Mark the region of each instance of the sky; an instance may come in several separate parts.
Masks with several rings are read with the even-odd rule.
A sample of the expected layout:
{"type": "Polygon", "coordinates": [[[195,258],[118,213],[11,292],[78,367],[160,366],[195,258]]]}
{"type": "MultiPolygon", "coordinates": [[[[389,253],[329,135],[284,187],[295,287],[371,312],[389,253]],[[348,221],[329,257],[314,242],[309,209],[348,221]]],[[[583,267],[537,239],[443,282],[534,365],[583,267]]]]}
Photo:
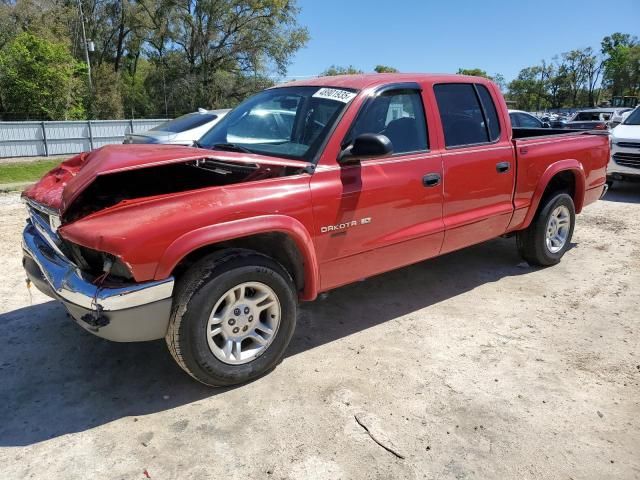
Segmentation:
{"type": "Polygon", "coordinates": [[[577,48],[591,47],[599,49],[601,38],[615,32],[631,33],[640,37],[640,0],[383,0],[297,0],[302,10],[299,19],[300,24],[307,27],[311,38],[307,45],[296,54],[288,70],[288,78],[316,76],[332,64],[345,66],[352,65],[366,72],[372,71],[376,64],[390,65],[403,72],[455,73],[460,68],[482,68],[490,74],[502,73],[508,82],[517,76],[520,69],[550,59],[557,54],[577,48]]]}

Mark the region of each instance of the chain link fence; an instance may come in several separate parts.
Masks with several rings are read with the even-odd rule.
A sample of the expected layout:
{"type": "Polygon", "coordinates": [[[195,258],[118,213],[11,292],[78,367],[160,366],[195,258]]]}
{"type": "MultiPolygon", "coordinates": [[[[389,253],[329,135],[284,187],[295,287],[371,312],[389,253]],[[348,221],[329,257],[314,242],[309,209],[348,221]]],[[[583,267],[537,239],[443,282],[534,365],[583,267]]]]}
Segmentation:
{"type": "Polygon", "coordinates": [[[109,144],[122,143],[126,133],[139,133],[150,129],[165,121],[165,119],[141,119],[139,120],[98,120],[64,121],[0,121],[0,158],[61,155],[78,153],[94,149],[109,144]]]}

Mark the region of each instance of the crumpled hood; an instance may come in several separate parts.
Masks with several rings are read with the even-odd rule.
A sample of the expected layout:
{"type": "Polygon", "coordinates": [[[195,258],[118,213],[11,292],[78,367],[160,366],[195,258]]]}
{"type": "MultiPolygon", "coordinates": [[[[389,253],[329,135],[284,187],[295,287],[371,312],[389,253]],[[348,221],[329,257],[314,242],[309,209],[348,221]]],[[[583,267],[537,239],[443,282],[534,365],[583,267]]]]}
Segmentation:
{"type": "Polygon", "coordinates": [[[275,165],[304,168],[311,165],[307,162],[269,157],[260,155],[202,149],[190,147],[165,145],[150,145],[146,144],[130,145],[109,145],[90,152],[85,152],[71,158],[50,171],[38,182],[25,190],[22,195],[39,203],[63,213],[71,204],[98,176],[131,170],[207,158],[213,158],[223,161],[250,164],[275,165]]]}

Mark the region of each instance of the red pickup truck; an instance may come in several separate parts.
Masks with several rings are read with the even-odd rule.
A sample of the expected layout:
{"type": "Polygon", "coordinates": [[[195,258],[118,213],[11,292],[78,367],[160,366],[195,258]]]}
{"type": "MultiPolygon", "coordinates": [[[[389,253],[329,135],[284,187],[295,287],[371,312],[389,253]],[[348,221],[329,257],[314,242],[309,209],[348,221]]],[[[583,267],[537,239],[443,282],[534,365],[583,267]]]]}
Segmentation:
{"type": "Polygon", "coordinates": [[[113,145],[70,158],[23,193],[30,214],[23,236],[24,266],[31,281],[42,291],[62,302],[79,325],[98,336],[115,341],[144,341],[164,338],[177,363],[195,379],[209,385],[229,385],[251,380],[277,366],[294,331],[298,300],[311,301],[319,294],[348,283],[504,235],[515,234],[521,255],[532,265],[557,264],[570,245],[576,214],[604,193],[609,152],[608,136],[594,132],[541,129],[512,129],[507,108],[498,88],[487,79],[456,75],[375,74],[321,78],[296,82],[265,90],[239,105],[201,139],[196,148],[156,145],[113,145]]]}

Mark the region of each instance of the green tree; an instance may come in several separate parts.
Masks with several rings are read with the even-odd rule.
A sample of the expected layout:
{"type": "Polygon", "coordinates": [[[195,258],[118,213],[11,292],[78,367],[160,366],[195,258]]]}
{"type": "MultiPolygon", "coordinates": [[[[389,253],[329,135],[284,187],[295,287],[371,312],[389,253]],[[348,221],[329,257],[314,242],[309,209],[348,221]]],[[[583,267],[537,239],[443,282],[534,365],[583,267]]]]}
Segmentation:
{"type": "Polygon", "coordinates": [[[483,77],[491,79],[492,78],[486,71],[479,68],[466,69],[464,68],[459,68],[457,72],[456,73],[460,75],[464,75],[475,76],[483,77]]]}
{"type": "Polygon", "coordinates": [[[508,98],[516,102],[517,108],[525,110],[530,110],[539,109],[544,106],[543,102],[542,93],[545,91],[544,86],[544,79],[545,75],[541,66],[535,66],[522,69],[519,73],[516,79],[510,82],[508,86],[509,91],[508,98]]]}
{"type": "Polygon", "coordinates": [[[357,74],[361,74],[364,72],[358,69],[352,65],[346,66],[342,66],[332,65],[329,67],[320,74],[322,76],[331,76],[344,75],[357,74]]]}
{"type": "Polygon", "coordinates": [[[627,34],[619,33],[615,33],[610,36],[605,37],[602,41],[601,46],[602,53],[605,57],[603,68],[604,66],[603,82],[610,91],[613,96],[626,95],[624,94],[634,95],[638,93],[639,87],[638,83],[640,79],[640,48],[637,37],[627,34]]]}
{"type": "Polygon", "coordinates": [[[373,70],[377,73],[398,73],[398,71],[396,68],[389,66],[378,64],[373,70]]]}
{"type": "Polygon", "coordinates": [[[459,68],[456,74],[460,75],[477,76],[487,78],[495,82],[499,87],[501,91],[504,91],[507,87],[505,79],[503,75],[499,73],[493,75],[489,75],[486,71],[479,68],[467,69],[459,68]]]}
{"type": "MultiPolygon", "coordinates": [[[[298,23],[299,8],[295,0],[79,0],[84,13],[87,36],[95,42],[95,51],[91,53],[93,91],[86,109],[95,117],[116,116],[179,115],[198,107],[212,108],[232,105],[258,90],[273,84],[272,77],[285,74],[293,54],[307,43],[309,36],[307,30],[298,23]]],[[[0,0],[0,49],[12,42],[22,31],[54,43],[66,45],[68,51],[77,62],[85,62],[77,0],[0,0]]],[[[0,112],[9,110],[6,103],[0,100],[0,112]]]]}
{"type": "Polygon", "coordinates": [[[121,75],[114,71],[109,64],[102,64],[94,65],[93,72],[93,91],[90,99],[91,103],[88,108],[90,114],[89,118],[106,119],[113,119],[130,118],[131,114],[131,110],[127,111],[124,110],[121,75]]]}
{"type": "Polygon", "coordinates": [[[73,58],[65,44],[51,41],[24,32],[19,34],[0,51],[0,102],[5,111],[22,113],[27,117],[53,120],[64,119],[82,118],[85,113],[83,105],[85,96],[84,83],[86,72],[83,65],[73,58]]]}
{"type": "Polygon", "coordinates": [[[73,6],[76,2],[65,2],[57,0],[0,0],[0,49],[16,37],[20,32],[27,32],[48,40],[59,42],[66,42],[72,35],[72,30],[77,13],[73,6]]]}
{"type": "Polygon", "coordinates": [[[560,108],[567,103],[570,96],[570,89],[566,67],[562,62],[559,57],[555,56],[551,61],[546,93],[548,103],[551,108],[560,108]]]}
{"type": "Polygon", "coordinates": [[[506,79],[505,79],[504,75],[500,74],[501,73],[497,73],[490,77],[496,84],[497,84],[501,91],[505,91],[507,87],[506,79]]]}

